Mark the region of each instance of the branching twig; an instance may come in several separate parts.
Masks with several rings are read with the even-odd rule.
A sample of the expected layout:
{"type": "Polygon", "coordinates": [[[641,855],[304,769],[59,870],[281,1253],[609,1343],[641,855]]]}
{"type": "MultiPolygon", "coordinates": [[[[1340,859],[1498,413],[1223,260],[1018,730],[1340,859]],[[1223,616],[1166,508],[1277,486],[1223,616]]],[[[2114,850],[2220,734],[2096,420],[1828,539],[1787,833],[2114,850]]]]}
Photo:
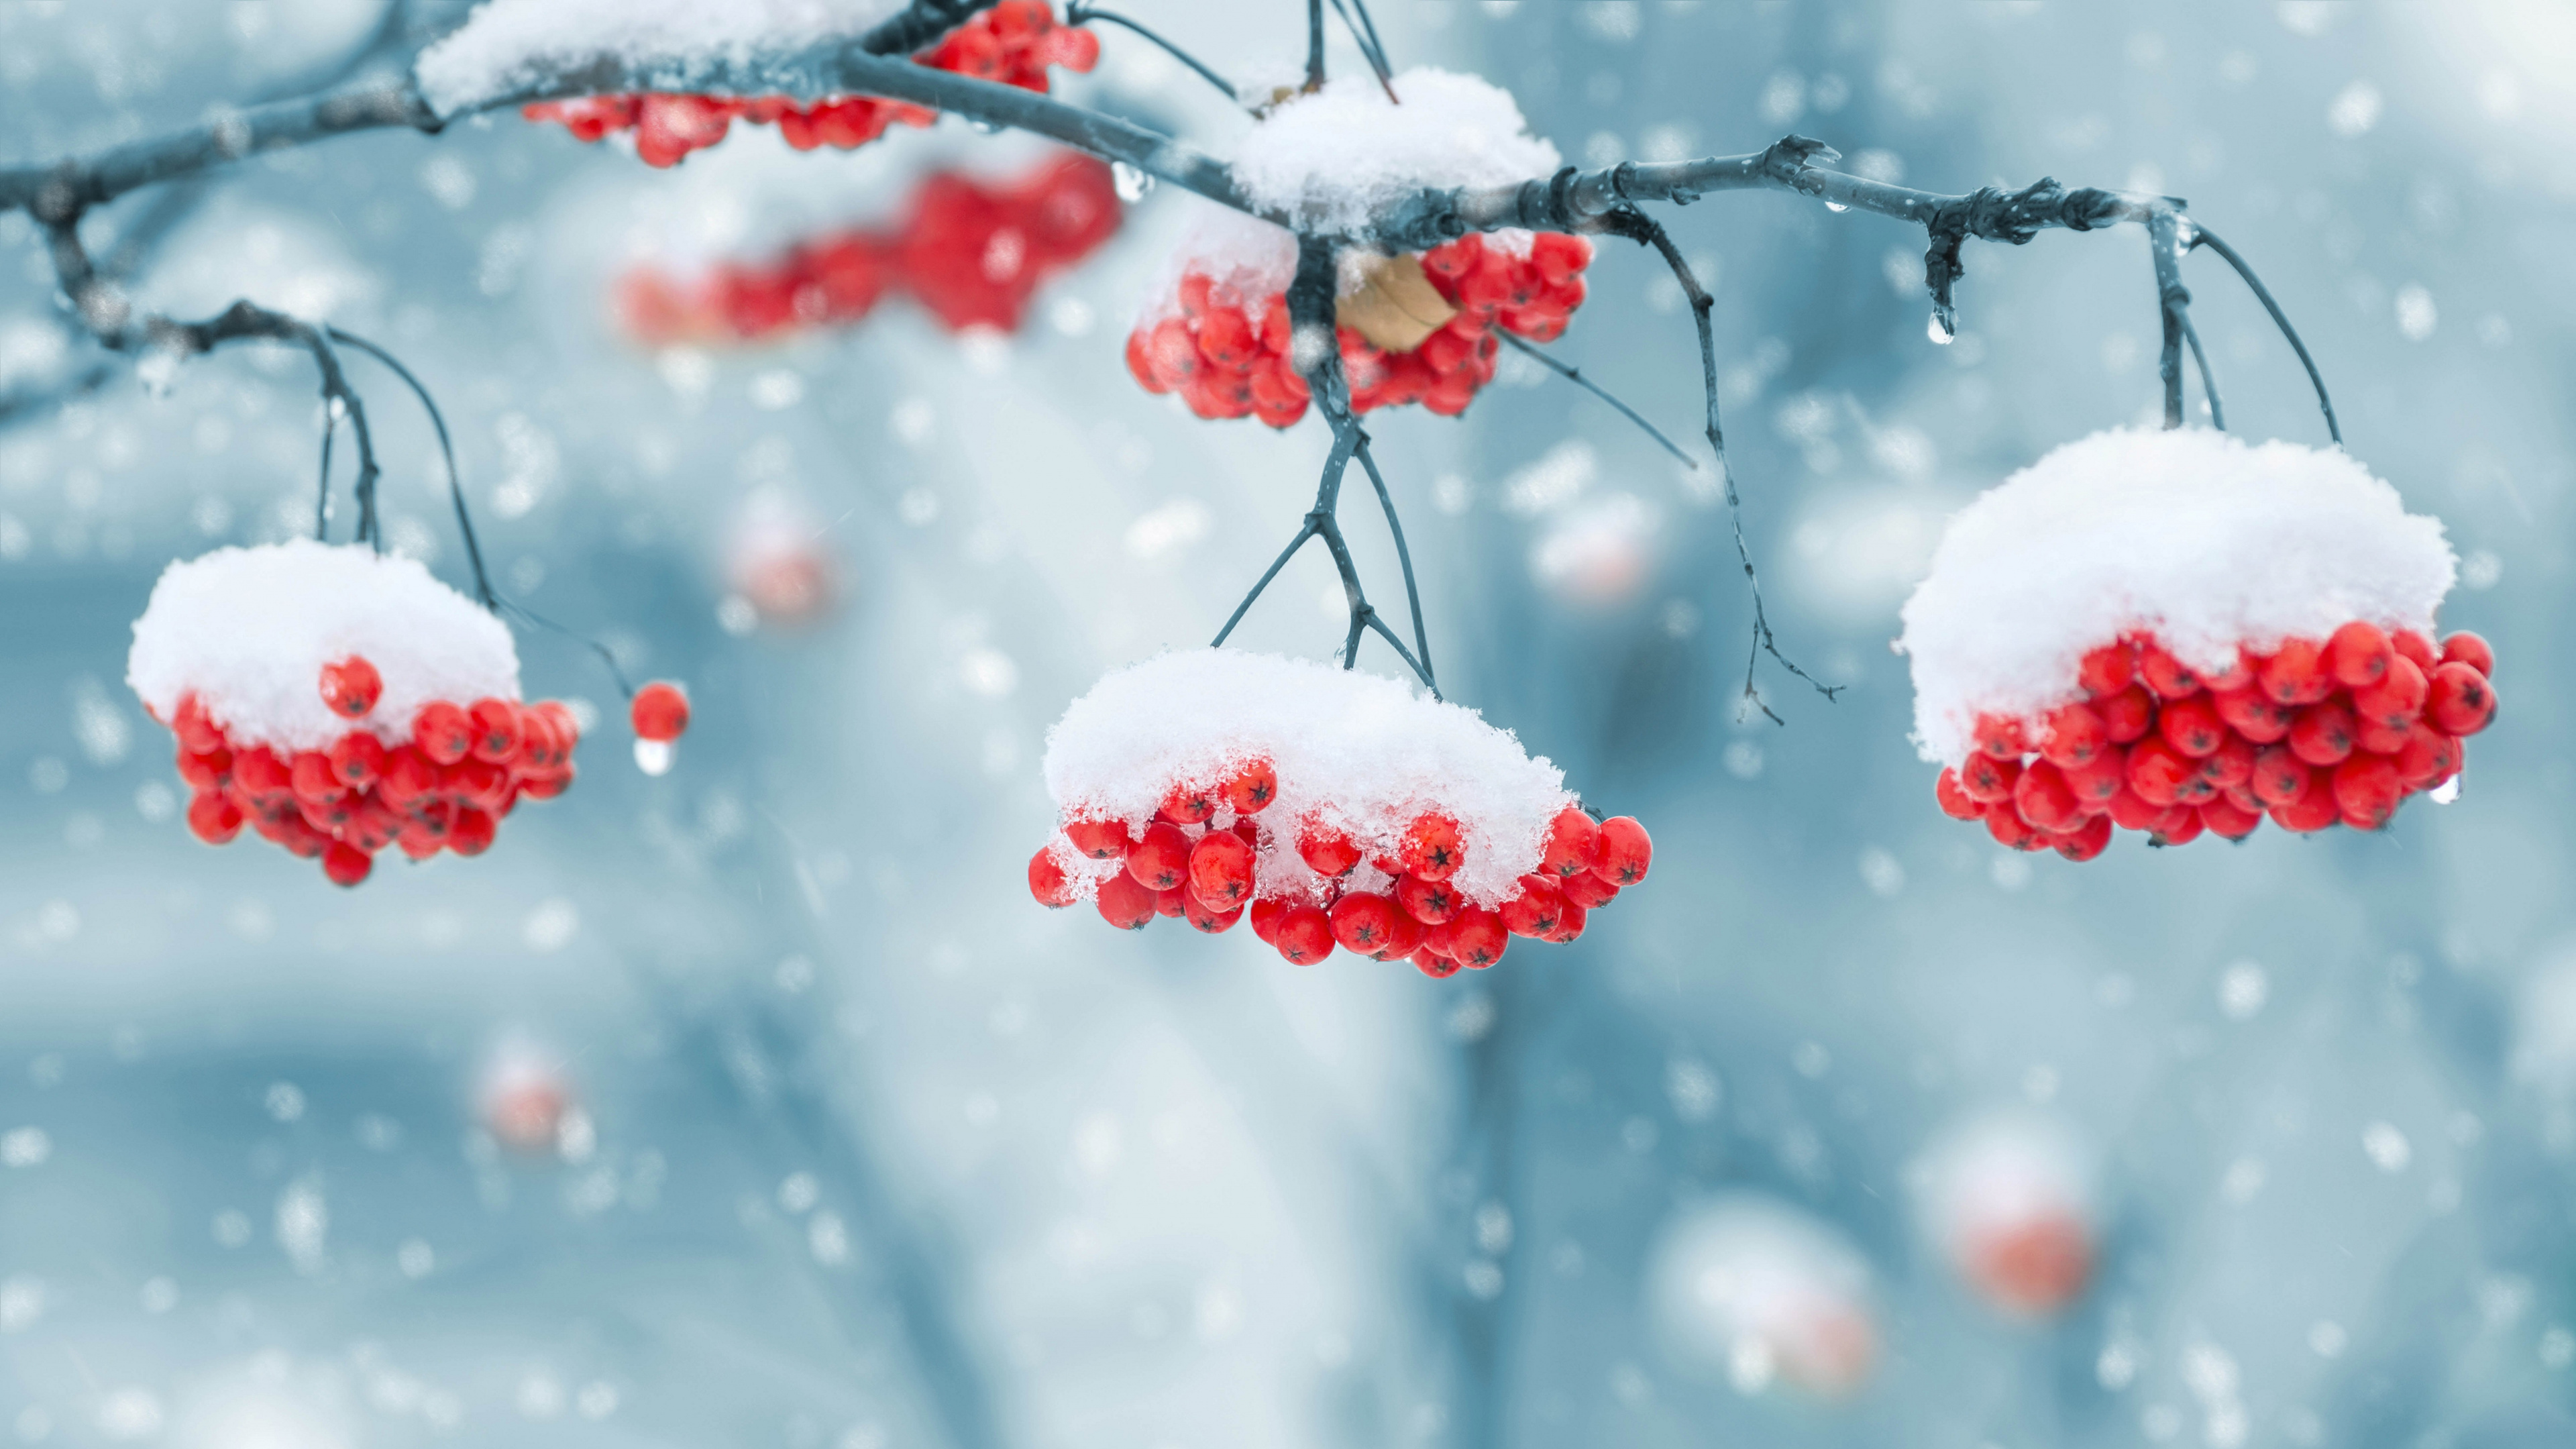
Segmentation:
{"type": "Polygon", "coordinates": [[[442,414],[426,387],[396,358],[378,345],[336,327],[327,327],[327,334],[336,342],[359,349],[392,371],[413,393],[428,416],[437,437],[454,510],[471,569],[478,602],[497,613],[500,604],[491,585],[463,491],[449,433],[442,414]]]}
{"type": "Polygon", "coordinates": [[[1074,0],[1066,9],[1066,24],[1079,25],[1096,20],[1123,27],[1153,44],[1203,78],[1239,105],[1242,94],[1234,85],[1192,54],[1152,29],[1130,18],[1078,0],[1074,0]]]}
{"type": "Polygon", "coordinates": [[[1369,436],[1361,431],[1355,453],[1371,480],[1387,520],[1404,580],[1418,658],[1417,666],[1426,684],[1438,695],[1438,689],[1428,643],[1421,602],[1400,520],[1389,490],[1369,448],[1369,436]]]}
{"type": "Polygon", "coordinates": [[[1633,206],[1620,208],[1601,219],[1601,229],[1653,247],[1668,265],[1691,305],[1700,346],[1706,408],[1705,427],[1727,503],[1735,546],[1753,604],[1752,640],[1742,698],[1777,724],[1785,724],[1761,697],[1754,680],[1759,658],[1766,651],[1783,667],[1832,701],[1844,686],[1825,686],[1779,649],[1767,617],[1760,584],[1744,530],[1741,502],[1726,450],[1719,413],[1718,388],[1711,316],[1713,298],[1706,292],[1664,229],[1633,206]]]}
{"type": "Polygon", "coordinates": [[[2158,289],[2162,337],[2159,361],[2159,377],[2163,394],[2164,427],[2170,429],[2182,427],[2184,418],[2181,352],[2190,294],[2180,279],[2180,257],[2185,247],[2181,230],[2186,224],[2178,211],[2169,206],[2157,206],[2148,220],[2151,252],[2158,289]]]}
{"type": "Polygon", "coordinates": [[[1376,45],[1373,25],[1365,29],[1355,20],[1345,0],[1332,0],[1334,9],[1374,74],[1391,104],[1401,104],[1391,85],[1391,70],[1381,49],[1376,45]]]}
{"type": "Polygon", "coordinates": [[[2196,328],[2186,310],[2180,318],[2183,334],[2203,385],[2212,427],[2217,430],[2225,431],[2223,408],[2217,386],[2196,328]]]}
{"type": "Polygon", "coordinates": [[[1579,369],[1560,362],[1540,347],[1504,329],[1497,328],[1494,334],[1504,342],[1604,401],[1650,436],[1671,455],[1696,471],[1701,465],[1627,404],[1583,375],[1579,369]]]}
{"type": "Polygon", "coordinates": [[[2190,243],[2191,247],[2208,246],[2229,263],[2270,315],[2304,367],[2316,393],[2332,441],[2339,445],[2342,441],[2336,415],[2320,372],[2308,349],[2271,293],[2241,256],[2218,236],[2196,222],[2190,243]]]}

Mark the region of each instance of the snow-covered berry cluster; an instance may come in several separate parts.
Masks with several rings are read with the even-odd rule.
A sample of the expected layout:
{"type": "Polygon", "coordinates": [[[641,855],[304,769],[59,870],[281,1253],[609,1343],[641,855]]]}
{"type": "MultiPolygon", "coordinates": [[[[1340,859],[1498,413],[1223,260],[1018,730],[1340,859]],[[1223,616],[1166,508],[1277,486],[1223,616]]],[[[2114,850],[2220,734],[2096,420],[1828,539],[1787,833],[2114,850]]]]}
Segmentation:
{"type": "Polygon", "coordinates": [[[2464,740],[2493,718],[2492,650],[2474,633],[2433,644],[2433,617],[2456,572],[2438,521],[2406,514],[2395,490],[2343,453],[2274,442],[2254,447],[2213,431],[2105,432],[2062,447],[1983,496],[1954,519],[1904,615],[1917,692],[1917,737],[1926,758],[1944,766],[1935,793],[1949,815],[1982,822],[2001,844],[2092,859],[2121,827],[2176,846],[2207,832],[2242,840],[2268,818],[2290,831],[2383,827],[2406,796],[2442,786],[2461,771],[2464,740]]]}
{"type": "MultiPolygon", "coordinates": [[[[1339,298],[1336,337],[1356,411],[1418,403],[1433,413],[1455,417],[1496,374],[1497,329],[1541,342],[1555,340],[1584,298],[1592,247],[1584,238],[1565,234],[1520,232],[1465,236],[1423,254],[1385,260],[1358,271],[1355,287],[1339,298]]],[[[1202,418],[1256,417],[1277,428],[1300,420],[1309,402],[1309,388],[1296,366],[1284,286],[1253,294],[1235,277],[1192,269],[1183,272],[1172,295],[1130,334],[1125,353],[1130,371],[1149,393],[1176,393],[1202,418]]]]}
{"type": "Polygon", "coordinates": [[[770,262],[722,263],[693,278],[677,278],[652,265],[634,268],[619,282],[619,310],[627,330],[647,345],[710,340],[757,341],[805,327],[858,321],[890,293],[909,294],[948,329],[984,326],[1016,331],[1037,286],[1088,256],[1118,230],[1121,214],[1109,168],[1093,157],[1066,152],[1014,183],[992,186],[952,172],[935,174],[924,183],[896,223],[887,228],[854,228],[801,243],[770,262]]]}
{"type": "Polygon", "coordinates": [[[2466,739],[2493,718],[2492,651],[2475,633],[2454,633],[2437,649],[2423,634],[2355,620],[2321,640],[2291,638],[2266,654],[2246,647],[2227,667],[2205,673],[2185,665],[2151,635],[2116,642],[2084,655],[2080,670],[2084,696],[2033,720],[1988,714],[1978,720],[1977,751],[1935,781],[1939,803],[1954,818],[1983,821],[1998,842],[2021,849],[2051,848],[2079,862],[2101,853],[2114,826],[2146,833],[2155,845],[2185,845],[2205,830],[2235,841],[2250,835],[2267,816],[2290,831],[2382,828],[2407,796],[2438,787],[2460,773],[2466,739]]]}
{"type": "Polygon", "coordinates": [[[1291,963],[1314,964],[1340,948],[1379,960],[1408,960],[1435,978],[1496,963],[1514,935],[1565,943],[1582,934],[1589,914],[1647,876],[1653,845],[1642,825],[1626,816],[1598,823],[1563,792],[1560,774],[1466,710],[1415,693],[1403,683],[1306,662],[1219,649],[1167,655],[1109,676],[1073,706],[1050,734],[1047,771],[1062,827],[1028,862],[1029,888],[1040,903],[1063,908],[1090,898],[1111,925],[1136,930],[1164,915],[1216,934],[1244,921],[1291,963]]]}
{"type": "MultiPolygon", "coordinates": [[[[585,143],[628,131],[635,132],[637,157],[656,167],[674,166],[692,152],[721,143],[734,120],[776,125],[789,146],[806,151],[826,145],[848,150],[877,139],[895,124],[925,128],[937,113],[905,102],[858,96],[804,103],[784,96],[745,98],[690,94],[641,93],[597,96],[530,104],[521,109],[526,120],[559,122],[585,143]]],[[[1050,89],[1050,66],[1088,73],[1098,59],[1098,38],[1085,29],[1060,25],[1046,0],[1003,0],[952,30],[938,45],[913,57],[918,64],[1044,93],[1050,89]]]]}

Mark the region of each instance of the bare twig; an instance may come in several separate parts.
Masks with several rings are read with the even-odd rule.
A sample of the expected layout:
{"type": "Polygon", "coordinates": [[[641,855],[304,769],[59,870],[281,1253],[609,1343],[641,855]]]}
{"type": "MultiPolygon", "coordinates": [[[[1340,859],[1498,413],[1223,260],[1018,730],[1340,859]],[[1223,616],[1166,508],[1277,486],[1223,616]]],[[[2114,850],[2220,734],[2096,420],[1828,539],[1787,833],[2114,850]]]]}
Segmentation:
{"type": "Polygon", "coordinates": [[[2342,441],[2336,415],[2320,372],[2308,349],[2276,300],[2244,259],[2217,235],[2195,221],[2190,246],[2208,246],[2228,262],[2264,307],[2303,365],[2313,386],[2332,441],[2339,445],[2342,441]]]}
{"type": "Polygon", "coordinates": [[[1075,0],[1066,9],[1066,24],[1079,25],[1096,20],[1123,27],[1160,48],[1239,104],[1242,94],[1234,85],[1195,56],[1152,29],[1128,17],[1075,0]]]}
{"type": "Polygon", "coordinates": [[[1324,48],[1325,44],[1325,28],[1323,10],[1324,0],[1307,0],[1309,40],[1304,85],[1304,90],[1310,92],[1320,90],[1326,81],[1324,48]]]}
{"type": "Polygon", "coordinates": [[[413,393],[430,419],[438,441],[452,503],[469,562],[478,601],[490,610],[498,611],[499,602],[491,585],[463,491],[449,433],[442,414],[430,392],[397,358],[376,344],[336,327],[327,327],[327,334],[335,341],[358,349],[391,370],[413,393]]]}
{"type": "Polygon", "coordinates": [[[1389,490],[1369,448],[1369,437],[1363,430],[1359,436],[1356,455],[1370,478],[1387,520],[1404,579],[1418,657],[1417,666],[1426,684],[1430,685],[1436,697],[1438,693],[1419,593],[1400,520],[1389,490]]]}
{"type": "Polygon", "coordinates": [[[2169,429],[2182,427],[2184,418],[2181,353],[2190,293],[2180,279],[2180,258],[2185,247],[2181,230],[2186,224],[2178,211],[2170,207],[2158,206],[2147,221],[2152,258],[2157,282],[2162,333],[2159,361],[2159,377],[2163,394],[2164,426],[2169,429]]]}
{"type": "Polygon", "coordinates": [[[1365,29],[1354,18],[1345,0],[1332,0],[1334,9],[1374,74],[1391,104],[1401,104],[1391,85],[1391,71],[1380,48],[1376,46],[1373,25],[1365,29]]]}
{"type": "Polygon", "coordinates": [[[2183,335],[2202,381],[2212,428],[2225,431],[2224,413],[2218,389],[2198,333],[2186,309],[2181,318],[2183,335]]]}
{"type": "Polygon", "coordinates": [[[1542,348],[1503,329],[1497,328],[1494,334],[1504,342],[1604,401],[1650,436],[1671,455],[1696,471],[1701,465],[1627,404],[1583,375],[1579,369],[1560,362],[1542,348]]]}

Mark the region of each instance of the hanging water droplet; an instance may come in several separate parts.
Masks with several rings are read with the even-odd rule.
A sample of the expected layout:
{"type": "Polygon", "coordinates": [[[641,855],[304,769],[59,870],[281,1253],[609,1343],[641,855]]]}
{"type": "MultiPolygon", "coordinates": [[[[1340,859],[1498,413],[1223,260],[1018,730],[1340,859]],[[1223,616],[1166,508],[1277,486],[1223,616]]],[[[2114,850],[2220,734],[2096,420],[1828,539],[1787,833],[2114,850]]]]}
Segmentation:
{"type": "Polygon", "coordinates": [[[1927,322],[1927,337],[1932,343],[1947,346],[1954,340],[1954,334],[1950,327],[1946,325],[1940,312],[1935,310],[1930,316],[1927,322]]]}
{"type": "Polygon", "coordinates": [[[674,762],[675,748],[671,741],[640,739],[635,740],[634,753],[637,767],[648,776],[660,776],[668,772],[674,762]]]}
{"type": "Polygon", "coordinates": [[[2434,803],[2446,805],[2455,802],[2460,796],[2462,784],[2462,774],[2455,773],[2431,792],[2429,797],[2434,803]]]}
{"type": "Polygon", "coordinates": [[[1848,211],[1848,206],[1837,202],[1827,201],[1825,205],[1830,212],[1840,213],[1848,211]]]}
{"type": "Polygon", "coordinates": [[[1155,186],[1156,177],[1125,161],[1114,161],[1112,165],[1113,183],[1116,194],[1123,202],[1131,204],[1141,201],[1155,186]]]}

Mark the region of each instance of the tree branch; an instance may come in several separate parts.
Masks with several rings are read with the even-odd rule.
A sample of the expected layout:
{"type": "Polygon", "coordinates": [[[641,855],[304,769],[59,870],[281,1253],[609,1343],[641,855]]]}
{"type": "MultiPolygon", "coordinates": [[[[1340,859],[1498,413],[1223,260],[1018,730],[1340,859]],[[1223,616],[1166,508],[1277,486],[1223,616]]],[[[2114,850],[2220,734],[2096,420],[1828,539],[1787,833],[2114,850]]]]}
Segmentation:
{"type": "Polygon", "coordinates": [[[1071,0],[1066,9],[1066,25],[1080,25],[1097,20],[1125,28],[1156,46],[1207,81],[1233,101],[1240,105],[1242,94],[1234,85],[1192,54],[1152,29],[1128,17],[1076,0],[1071,0]]]}
{"type": "Polygon", "coordinates": [[[1560,362],[1542,348],[1502,328],[1497,328],[1493,335],[1567,380],[1585,389],[1608,404],[1650,436],[1673,457],[1696,471],[1700,465],[1629,405],[1584,376],[1580,369],[1560,362]]]}
{"type": "Polygon", "coordinates": [[[2164,426],[2168,429],[2181,428],[2184,418],[2181,350],[2190,295],[2180,278],[2180,258],[2185,246],[2182,237],[2183,220],[2178,212],[2169,207],[2156,207],[2148,221],[2151,252],[2158,289],[2162,336],[2158,373],[2163,395],[2164,426]]]}

